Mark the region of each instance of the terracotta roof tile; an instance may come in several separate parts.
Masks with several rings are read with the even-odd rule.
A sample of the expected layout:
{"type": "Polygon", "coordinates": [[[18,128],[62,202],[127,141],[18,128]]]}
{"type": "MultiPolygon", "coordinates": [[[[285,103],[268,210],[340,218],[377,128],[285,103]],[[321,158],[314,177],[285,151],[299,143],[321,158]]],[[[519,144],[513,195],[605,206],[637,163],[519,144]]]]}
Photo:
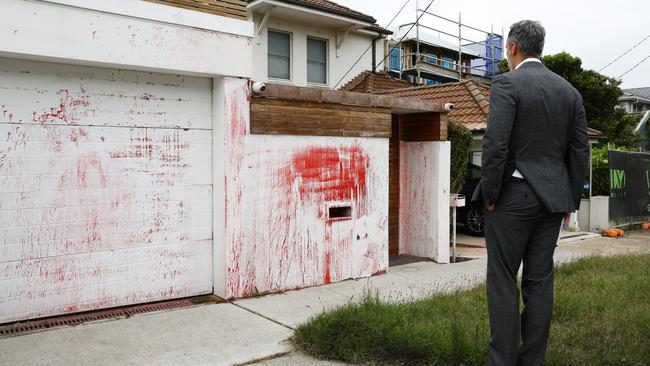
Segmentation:
{"type": "Polygon", "coordinates": [[[588,127],[587,129],[588,135],[589,137],[598,138],[603,137],[604,135],[601,131],[591,128],[588,127]]]}
{"type": "Polygon", "coordinates": [[[424,86],[387,91],[382,93],[403,97],[409,97],[428,100],[434,100],[454,104],[455,108],[447,114],[451,120],[462,123],[472,131],[481,131],[486,129],[487,123],[487,116],[489,104],[489,87],[486,87],[472,80],[461,81],[461,82],[442,84],[431,86],[424,86]]]}
{"type": "Polygon", "coordinates": [[[396,79],[382,73],[374,73],[370,71],[364,71],[351,80],[340,88],[340,90],[368,93],[377,93],[389,90],[406,88],[414,85],[406,81],[396,79]]]}
{"type": "MultiPolygon", "coordinates": [[[[415,86],[404,81],[394,79],[384,74],[372,74],[365,79],[365,75],[371,72],[367,71],[358,76],[343,87],[343,90],[382,94],[387,94],[401,97],[414,98],[425,100],[432,100],[454,104],[455,108],[447,114],[451,120],[463,124],[472,131],[477,132],[485,131],[487,126],[489,107],[490,87],[472,80],[429,86],[415,86]],[[408,84],[412,87],[403,87],[408,84]]],[[[603,137],[603,132],[588,127],[588,136],[594,138],[603,137]]]]}

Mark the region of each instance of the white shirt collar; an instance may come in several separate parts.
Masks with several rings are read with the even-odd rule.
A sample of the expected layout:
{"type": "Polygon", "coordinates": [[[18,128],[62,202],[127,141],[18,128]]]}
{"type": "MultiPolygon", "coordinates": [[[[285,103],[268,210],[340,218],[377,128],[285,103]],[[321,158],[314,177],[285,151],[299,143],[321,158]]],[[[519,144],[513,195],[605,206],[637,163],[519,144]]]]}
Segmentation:
{"type": "Polygon", "coordinates": [[[541,61],[539,59],[531,57],[529,57],[524,60],[515,67],[515,71],[517,69],[525,63],[530,62],[536,62],[541,63],[541,61]]]}

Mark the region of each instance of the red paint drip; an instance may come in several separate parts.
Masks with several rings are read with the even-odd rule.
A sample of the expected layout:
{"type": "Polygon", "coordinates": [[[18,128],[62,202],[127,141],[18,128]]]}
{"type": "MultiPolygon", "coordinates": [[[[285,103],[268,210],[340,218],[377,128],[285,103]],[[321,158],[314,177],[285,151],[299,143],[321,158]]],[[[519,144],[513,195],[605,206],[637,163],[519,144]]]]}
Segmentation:
{"type": "Polygon", "coordinates": [[[366,183],[368,164],[368,159],[362,148],[357,146],[352,147],[313,147],[294,155],[292,162],[292,170],[295,174],[294,179],[300,179],[299,191],[302,200],[309,200],[321,202],[340,201],[355,201],[357,208],[357,217],[365,215],[366,183]]]}
{"type": "Polygon", "coordinates": [[[331,283],[331,273],[330,275],[331,267],[331,254],[332,253],[328,252],[325,254],[324,273],[324,283],[327,284],[331,283]]]}

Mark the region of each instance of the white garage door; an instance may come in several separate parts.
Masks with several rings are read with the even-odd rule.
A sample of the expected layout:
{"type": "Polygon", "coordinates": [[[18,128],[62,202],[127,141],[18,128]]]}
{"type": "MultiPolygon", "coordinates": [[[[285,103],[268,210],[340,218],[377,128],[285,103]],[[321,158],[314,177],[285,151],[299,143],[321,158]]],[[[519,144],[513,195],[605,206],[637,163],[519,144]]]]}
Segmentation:
{"type": "Polygon", "coordinates": [[[212,291],[212,85],[211,79],[24,61],[0,58],[0,323],[18,320],[208,293],[212,291]]]}

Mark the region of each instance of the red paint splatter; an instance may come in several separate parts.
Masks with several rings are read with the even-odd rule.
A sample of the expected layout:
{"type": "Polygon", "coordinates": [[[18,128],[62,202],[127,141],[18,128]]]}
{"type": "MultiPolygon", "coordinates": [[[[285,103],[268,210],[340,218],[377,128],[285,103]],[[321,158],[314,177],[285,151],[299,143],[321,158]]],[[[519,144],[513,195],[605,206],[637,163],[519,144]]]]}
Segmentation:
{"type": "Polygon", "coordinates": [[[310,200],[324,203],[334,201],[354,201],[357,211],[357,218],[365,215],[366,187],[366,179],[368,167],[368,159],[362,148],[354,146],[352,147],[313,147],[294,155],[292,162],[293,179],[300,179],[299,189],[301,200],[310,200]]]}
{"type": "Polygon", "coordinates": [[[81,158],[77,160],[77,182],[80,189],[88,189],[88,183],[89,175],[94,174],[99,174],[99,180],[101,188],[107,188],[107,179],[100,159],[97,153],[93,153],[81,158]]]}
{"type": "Polygon", "coordinates": [[[41,124],[57,122],[73,123],[76,119],[70,113],[70,111],[80,107],[86,107],[90,105],[85,94],[78,98],[73,98],[67,90],[60,90],[57,94],[61,95],[59,106],[51,107],[48,111],[44,112],[37,116],[37,112],[33,111],[33,122],[41,124]]]}
{"type": "Polygon", "coordinates": [[[324,268],[324,283],[327,284],[331,283],[331,255],[330,251],[325,253],[324,268]]]}
{"type": "Polygon", "coordinates": [[[79,135],[77,130],[72,128],[70,136],[70,141],[73,142],[78,146],[78,141],[79,135]]]}

